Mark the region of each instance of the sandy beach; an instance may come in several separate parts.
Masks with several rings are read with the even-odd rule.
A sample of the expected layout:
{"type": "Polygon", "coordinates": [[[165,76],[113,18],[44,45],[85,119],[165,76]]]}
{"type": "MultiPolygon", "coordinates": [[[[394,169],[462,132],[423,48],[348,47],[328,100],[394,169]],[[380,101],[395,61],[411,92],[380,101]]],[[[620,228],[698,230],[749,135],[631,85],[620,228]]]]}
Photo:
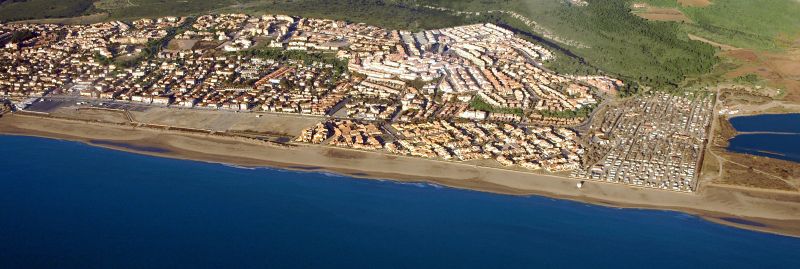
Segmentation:
{"type": "Polygon", "coordinates": [[[327,171],[367,179],[385,179],[433,183],[456,188],[515,195],[538,195],[616,207],[673,210],[696,215],[717,223],[753,230],[800,237],[800,193],[757,189],[701,181],[700,191],[692,194],[639,188],[623,185],[589,181],[580,190],[576,186],[577,180],[559,176],[479,166],[472,164],[440,161],[379,153],[301,144],[293,144],[285,146],[244,138],[137,127],[121,124],[114,124],[13,114],[0,117],[0,133],[5,134],[43,137],[78,141],[97,146],[155,156],[249,166],[262,166],[298,170],[327,171]]]}

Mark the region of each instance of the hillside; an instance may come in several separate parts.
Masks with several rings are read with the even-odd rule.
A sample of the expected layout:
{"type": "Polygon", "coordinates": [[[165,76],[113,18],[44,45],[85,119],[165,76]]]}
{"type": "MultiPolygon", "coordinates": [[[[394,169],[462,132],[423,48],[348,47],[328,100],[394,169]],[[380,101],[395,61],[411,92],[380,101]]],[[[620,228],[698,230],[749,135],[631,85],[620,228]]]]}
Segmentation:
{"type": "Polygon", "coordinates": [[[725,44],[737,47],[759,49],[779,49],[789,44],[791,37],[796,37],[800,32],[800,6],[800,2],[792,0],[763,0],[759,1],[743,0],[719,0],[713,1],[705,0],[701,1],[673,0],[633,0],[632,3],[644,3],[656,7],[670,8],[680,12],[690,19],[691,23],[682,24],[682,30],[700,36],[725,44]]]}
{"type": "Polygon", "coordinates": [[[50,0],[0,0],[0,22],[4,21],[8,21],[32,19],[50,18],[71,17],[80,15],[90,11],[93,6],[93,0],[60,0],[56,1],[50,0]]]}
{"type": "Polygon", "coordinates": [[[781,93],[775,98],[790,102],[800,103],[800,15],[800,1],[786,0],[766,0],[762,1],[734,0],[642,0],[633,2],[635,14],[645,17],[649,16],[648,12],[653,9],[669,9],[687,16],[689,23],[674,23],[681,26],[681,32],[693,39],[705,42],[719,48],[719,55],[723,62],[708,74],[690,81],[698,82],[702,85],[712,85],[725,82],[732,82],[749,86],[777,88],[781,93]]]}

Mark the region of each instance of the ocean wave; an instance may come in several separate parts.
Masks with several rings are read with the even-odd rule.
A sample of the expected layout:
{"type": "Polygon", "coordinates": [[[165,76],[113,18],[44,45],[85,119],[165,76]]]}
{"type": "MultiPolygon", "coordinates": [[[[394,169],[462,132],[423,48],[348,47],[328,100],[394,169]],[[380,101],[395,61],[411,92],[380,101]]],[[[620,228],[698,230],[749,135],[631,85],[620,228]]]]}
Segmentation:
{"type": "Polygon", "coordinates": [[[249,167],[232,164],[222,163],[223,166],[239,169],[254,170],[255,170],[259,167],[249,167]]]}
{"type": "Polygon", "coordinates": [[[439,189],[446,188],[443,186],[438,184],[425,182],[408,182],[392,180],[382,180],[380,181],[393,182],[391,183],[402,185],[413,186],[421,188],[426,188],[430,187],[432,188],[439,189]]]}
{"type": "Polygon", "coordinates": [[[317,173],[328,177],[341,178],[347,178],[347,176],[341,174],[329,172],[309,172],[312,173],[317,173]]]}

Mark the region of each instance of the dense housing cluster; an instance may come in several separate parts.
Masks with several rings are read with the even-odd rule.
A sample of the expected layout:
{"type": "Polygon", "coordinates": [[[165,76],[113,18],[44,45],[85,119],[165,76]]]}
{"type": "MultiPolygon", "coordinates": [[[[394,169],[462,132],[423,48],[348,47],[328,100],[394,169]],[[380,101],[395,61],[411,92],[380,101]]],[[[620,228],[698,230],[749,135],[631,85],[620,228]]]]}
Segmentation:
{"type": "MultiPolygon", "coordinates": [[[[621,81],[603,77],[576,77],[559,75],[541,68],[541,62],[553,59],[550,51],[516,36],[512,32],[492,24],[476,24],[414,33],[399,31],[399,40],[392,50],[376,52],[350,60],[350,69],[368,76],[368,80],[394,81],[407,80],[434,81],[426,90],[413,93],[423,100],[441,100],[428,106],[415,106],[412,113],[430,113],[441,118],[458,117],[483,120],[497,113],[496,119],[504,118],[510,121],[521,121],[528,115],[538,120],[544,120],[539,113],[524,113],[530,111],[573,111],[599,103],[596,91],[609,92],[622,85],[621,81]],[[466,103],[478,103],[484,106],[459,106],[466,103]],[[504,112],[484,108],[505,108],[504,112]],[[489,113],[475,113],[476,108],[489,113]],[[440,109],[446,106],[453,109],[440,109]]],[[[553,119],[553,123],[575,124],[567,119],[553,119]]]]}
{"type": "Polygon", "coordinates": [[[576,171],[574,176],[582,178],[679,191],[695,191],[697,186],[697,174],[707,138],[707,129],[711,121],[713,102],[712,98],[692,96],[693,98],[662,94],[643,98],[632,99],[619,106],[609,109],[602,115],[598,115],[592,125],[591,136],[593,150],[600,158],[586,166],[585,170],[576,171]]]}
{"type": "Polygon", "coordinates": [[[335,146],[369,150],[378,150],[384,148],[384,133],[380,130],[378,126],[372,123],[364,123],[347,120],[332,120],[326,122],[320,123],[303,131],[296,141],[301,142],[319,144],[329,144],[335,146]]]}
{"type": "Polygon", "coordinates": [[[577,134],[573,131],[563,128],[539,127],[522,128],[509,124],[502,124],[487,122],[458,122],[437,121],[425,123],[397,124],[392,125],[397,131],[400,139],[386,146],[389,152],[429,158],[453,159],[463,161],[482,159],[493,159],[505,166],[515,165],[534,170],[542,168],[552,172],[576,169],[580,163],[580,156],[583,152],[582,147],[576,142],[577,134]]]}
{"type": "Polygon", "coordinates": [[[516,36],[509,31],[491,24],[478,24],[412,33],[338,21],[302,18],[279,15],[250,16],[243,14],[214,14],[195,18],[168,17],[127,22],[115,21],[84,25],[17,24],[0,26],[5,36],[22,31],[32,33],[27,39],[10,42],[5,39],[0,61],[4,70],[0,84],[0,94],[14,96],[42,96],[51,92],[79,91],[82,96],[164,105],[325,115],[339,102],[345,101],[343,115],[363,120],[430,120],[458,118],[515,122],[533,121],[567,125],[577,123],[583,119],[548,116],[537,112],[572,111],[599,103],[597,92],[612,91],[623,84],[619,80],[603,77],[576,77],[560,75],[541,68],[541,62],[553,58],[551,51],[516,36]],[[351,79],[349,72],[360,75],[351,79]]]}
{"type": "Polygon", "coordinates": [[[577,132],[564,128],[540,127],[521,127],[505,123],[479,122],[466,121],[452,122],[443,120],[420,123],[396,123],[383,129],[374,124],[347,120],[331,120],[306,129],[296,140],[300,142],[341,146],[358,149],[385,150],[390,153],[442,160],[464,161],[492,159],[505,166],[516,166],[532,170],[543,169],[552,172],[566,171],[579,168],[583,147],[577,143],[577,132]]]}

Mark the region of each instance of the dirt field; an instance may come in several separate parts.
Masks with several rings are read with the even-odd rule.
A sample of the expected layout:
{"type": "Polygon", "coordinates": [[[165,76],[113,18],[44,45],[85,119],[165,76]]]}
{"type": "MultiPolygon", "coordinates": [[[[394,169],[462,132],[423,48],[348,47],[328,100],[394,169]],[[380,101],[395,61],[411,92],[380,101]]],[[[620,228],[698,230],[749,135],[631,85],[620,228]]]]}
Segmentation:
{"type": "Polygon", "coordinates": [[[213,41],[202,41],[202,40],[194,43],[194,45],[190,48],[195,50],[210,49],[215,48],[222,44],[221,42],[213,41]]]}
{"type": "Polygon", "coordinates": [[[726,184],[749,187],[790,191],[798,191],[798,185],[800,181],[799,173],[793,171],[800,171],[800,165],[789,161],[784,161],[757,156],[733,153],[721,153],[720,156],[726,160],[723,171],[717,182],[726,184]]]}
{"type": "Polygon", "coordinates": [[[125,115],[122,111],[114,111],[83,107],[80,108],[75,106],[68,106],[59,108],[50,113],[54,116],[73,118],[86,120],[119,123],[124,123],[129,122],[125,115]]]}
{"type": "Polygon", "coordinates": [[[691,34],[688,34],[689,39],[703,42],[719,48],[724,51],[734,50],[738,49],[738,48],[725,44],[715,42],[702,37],[691,34]]]}
{"type": "Polygon", "coordinates": [[[699,7],[703,7],[707,6],[711,4],[711,0],[678,0],[679,3],[683,6],[699,7]]]}
{"type": "Polygon", "coordinates": [[[166,125],[179,127],[211,130],[220,132],[229,131],[267,132],[275,134],[283,134],[291,136],[298,136],[303,129],[311,126],[322,120],[320,118],[291,115],[245,113],[238,113],[230,111],[176,109],[152,108],[142,112],[132,112],[135,121],[143,123],[166,125]],[[263,115],[258,118],[257,115],[263,115]]]}
{"type": "Polygon", "coordinates": [[[660,8],[648,6],[645,5],[645,7],[639,11],[633,12],[638,16],[644,18],[648,20],[659,21],[664,21],[687,22],[691,22],[691,20],[680,11],[674,8],[660,8]]]}
{"type": "Polygon", "coordinates": [[[173,39],[168,43],[167,48],[168,50],[177,51],[185,50],[189,50],[193,48],[198,41],[198,40],[177,39],[173,39]]]}
{"type": "Polygon", "coordinates": [[[722,55],[736,59],[740,61],[742,65],[726,74],[726,77],[733,78],[751,73],[756,74],[767,81],[770,86],[785,90],[786,94],[784,100],[795,103],[800,103],[800,48],[793,48],[783,52],[763,52],[744,49],[740,49],[723,52],[722,55]]]}

